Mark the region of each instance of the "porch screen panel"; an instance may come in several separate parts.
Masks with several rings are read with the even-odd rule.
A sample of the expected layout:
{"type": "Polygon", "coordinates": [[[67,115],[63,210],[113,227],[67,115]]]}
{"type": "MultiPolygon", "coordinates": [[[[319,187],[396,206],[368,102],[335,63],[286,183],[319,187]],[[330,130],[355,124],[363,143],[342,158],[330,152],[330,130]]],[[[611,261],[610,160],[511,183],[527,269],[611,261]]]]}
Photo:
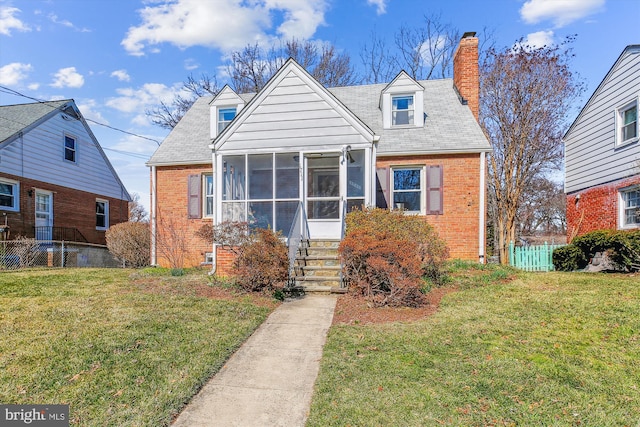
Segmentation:
{"type": "Polygon", "coordinates": [[[223,200],[244,200],[246,195],[245,188],[245,181],[246,177],[245,168],[245,156],[239,155],[241,156],[223,156],[223,200]]]}
{"type": "Polygon", "coordinates": [[[276,154],[276,199],[299,199],[299,157],[298,153],[285,153],[283,154],[276,154]]]}
{"type": "Polygon", "coordinates": [[[274,229],[273,222],[273,201],[267,201],[265,202],[249,202],[249,212],[248,219],[249,227],[251,228],[274,229]]]}
{"type": "Polygon", "coordinates": [[[276,213],[276,231],[281,231],[283,234],[283,236],[288,236],[292,226],[299,203],[299,201],[276,201],[275,207],[276,213]]]}
{"type": "Polygon", "coordinates": [[[355,209],[362,209],[364,204],[365,184],[365,150],[356,150],[354,151],[350,151],[347,155],[347,213],[355,209]]]}
{"type": "Polygon", "coordinates": [[[255,200],[258,199],[273,199],[273,154],[261,154],[259,155],[248,155],[248,177],[249,199],[255,200]]]}

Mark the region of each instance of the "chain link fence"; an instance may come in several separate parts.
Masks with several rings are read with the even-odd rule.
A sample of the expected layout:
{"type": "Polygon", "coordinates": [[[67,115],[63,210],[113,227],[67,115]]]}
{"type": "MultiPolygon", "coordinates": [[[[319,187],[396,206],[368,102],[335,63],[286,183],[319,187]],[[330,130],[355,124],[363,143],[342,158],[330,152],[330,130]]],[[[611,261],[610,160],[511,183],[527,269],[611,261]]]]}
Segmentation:
{"type": "Polygon", "coordinates": [[[81,243],[72,243],[61,241],[44,241],[27,238],[21,238],[16,240],[6,241],[0,241],[0,271],[34,267],[121,267],[122,263],[115,259],[106,246],[81,243]]]}

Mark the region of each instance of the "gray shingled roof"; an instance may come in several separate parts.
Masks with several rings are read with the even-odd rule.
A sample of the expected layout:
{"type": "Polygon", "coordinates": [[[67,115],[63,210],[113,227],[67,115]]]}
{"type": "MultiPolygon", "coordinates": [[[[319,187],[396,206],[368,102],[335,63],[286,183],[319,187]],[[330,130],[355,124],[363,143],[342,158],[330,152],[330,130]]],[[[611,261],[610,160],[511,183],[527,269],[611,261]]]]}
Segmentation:
{"type": "Polygon", "coordinates": [[[487,140],[469,108],[461,103],[453,87],[453,79],[418,81],[424,88],[424,111],[426,115],[424,127],[407,127],[383,129],[382,113],[379,107],[381,93],[388,84],[381,84],[334,88],[328,89],[348,108],[373,130],[380,138],[377,151],[378,155],[408,153],[480,152],[491,150],[487,140]]]}
{"type": "Polygon", "coordinates": [[[24,131],[35,125],[41,120],[69,102],[71,100],[61,100],[48,102],[10,105],[0,106],[0,143],[4,142],[21,131],[24,131]]]}
{"type": "MultiPolygon", "coordinates": [[[[424,97],[424,109],[426,116],[424,127],[383,129],[382,113],[379,107],[381,92],[388,84],[382,84],[329,88],[329,91],[380,137],[377,153],[382,156],[402,153],[413,154],[490,151],[491,147],[470,110],[466,105],[462,105],[453,87],[452,79],[418,81],[425,88],[424,97]]],[[[209,112],[209,107],[212,97],[202,97],[196,102],[166,138],[148,162],[149,165],[211,163],[209,112]]],[[[248,102],[256,94],[240,95],[248,102]]]]}

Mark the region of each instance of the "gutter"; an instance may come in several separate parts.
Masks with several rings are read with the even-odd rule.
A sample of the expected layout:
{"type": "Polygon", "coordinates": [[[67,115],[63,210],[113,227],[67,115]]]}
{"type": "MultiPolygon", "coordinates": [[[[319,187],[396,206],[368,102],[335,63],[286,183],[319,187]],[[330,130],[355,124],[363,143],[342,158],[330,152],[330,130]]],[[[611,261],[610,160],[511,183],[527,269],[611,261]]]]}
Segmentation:
{"type": "Polygon", "coordinates": [[[480,190],[479,199],[479,255],[478,262],[482,264],[486,263],[485,251],[486,243],[486,199],[486,153],[482,152],[480,155],[480,177],[479,192],[480,190]]]}
{"type": "Polygon", "coordinates": [[[157,243],[156,239],[157,227],[157,201],[156,184],[157,178],[156,165],[151,166],[151,194],[150,207],[151,211],[150,215],[151,239],[151,265],[156,267],[157,263],[157,243]]]}
{"type": "MultiPolygon", "coordinates": [[[[214,184],[214,205],[213,214],[212,227],[216,225],[217,215],[217,209],[218,201],[216,195],[217,184],[218,178],[216,175],[216,155],[215,150],[212,149],[212,160],[211,160],[213,180],[214,184]]],[[[208,274],[212,276],[216,274],[217,268],[217,249],[218,245],[212,241],[212,263],[211,270],[208,274]]]]}

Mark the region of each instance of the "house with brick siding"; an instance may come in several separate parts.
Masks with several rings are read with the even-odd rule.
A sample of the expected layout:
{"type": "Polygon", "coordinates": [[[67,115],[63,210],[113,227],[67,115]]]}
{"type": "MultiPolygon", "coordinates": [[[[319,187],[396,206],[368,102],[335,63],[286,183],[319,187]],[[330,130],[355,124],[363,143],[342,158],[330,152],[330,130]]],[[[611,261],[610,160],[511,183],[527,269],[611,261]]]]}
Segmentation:
{"type": "Polygon", "coordinates": [[[630,45],[625,48],[583,108],[564,136],[565,156],[565,189],[567,205],[567,224],[568,240],[594,230],[605,229],[634,229],[640,227],[640,149],[638,119],[638,106],[640,94],[640,45],[630,45]]]}
{"type": "Polygon", "coordinates": [[[54,101],[0,106],[0,225],[5,231],[0,237],[12,239],[20,236],[31,237],[41,240],[60,240],[98,244],[105,244],[105,232],[112,225],[128,220],[128,204],[131,198],[82,115],[73,100],[54,101]]]}
{"type": "Polygon", "coordinates": [[[376,206],[388,209],[404,209],[407,213],[422,216],[447,241],[452,257],[485,262],[485,155],[491,148],[478,123],[478,40],[472,32],[462,38],[455,54],[453,79],[416,81],[402,70],[390,83],[330,88],[325,88],[292,59],[288,60],[257,94],[238,94],[226,86],[217,96],[199,98],[163,142],[148,162],[151,172],[152,263],[167,265],[158,246],[179,228],[188,249],[186,265],[209,263],[221,274],[227,273],[231,256],[221,248],[198,239],[194,234],[203,224],[215,224],[227,221],[246,221],[253,227],[269,227],[286,235],[300,227],[310,240],[339,240],[343,236],[345,213],[360,206],[376,206]]]}

